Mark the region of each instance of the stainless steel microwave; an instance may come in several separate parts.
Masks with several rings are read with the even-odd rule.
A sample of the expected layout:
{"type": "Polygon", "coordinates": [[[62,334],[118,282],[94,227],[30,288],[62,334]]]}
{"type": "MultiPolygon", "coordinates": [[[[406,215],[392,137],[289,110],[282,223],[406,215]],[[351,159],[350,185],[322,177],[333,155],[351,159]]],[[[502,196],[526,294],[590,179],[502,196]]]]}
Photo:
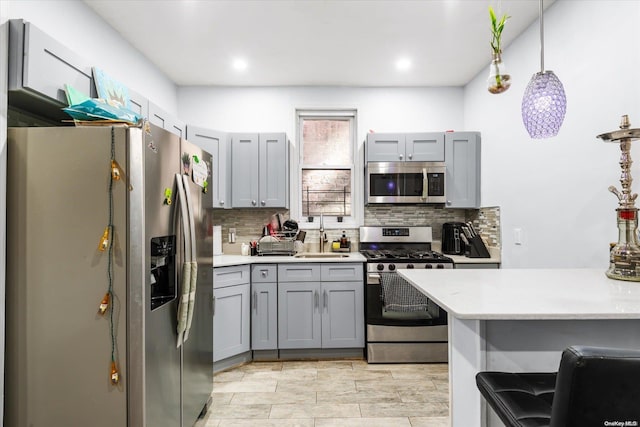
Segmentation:
{"type": "Polygon", "coordinates": [[[379,203],[398,204],[445,203],[445,184],[446,168],[444,162],[368,162],[366,169],[366,203],[371,204],[379,203]]]}

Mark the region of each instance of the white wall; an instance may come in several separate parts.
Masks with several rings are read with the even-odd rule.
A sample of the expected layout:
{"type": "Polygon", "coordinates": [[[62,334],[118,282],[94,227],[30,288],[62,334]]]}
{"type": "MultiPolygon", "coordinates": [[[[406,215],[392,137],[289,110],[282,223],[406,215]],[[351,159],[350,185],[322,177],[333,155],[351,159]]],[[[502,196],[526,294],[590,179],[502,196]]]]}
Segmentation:
{"type": "MultiPolygon", "coordinates": [[[[640,20],[640,1],[570,1],[558,0],[545,13],[545,68],[554,71],[563,83],[568,101],[566,118],[557,137],[540,140],[530,139],[522,122],[520,107],[525,88],[532,75],[540,69],[539,22],[535,23],[504,51],[503,58],[513,79],[512,88],[500,95],[489,94],[484,87],[489,65],[465,88],[465,127],[482,130],[482,189],[483,205],[501,205],[503,267],[607,267],[609,242],[617,242],[616,214],[617,198],[606,190],[610,184],[620,188],[619,145],[603,143],[596,135],[618,129],[621,114],[629,114],[633,127],[640,127],[640,35],[637,24],[640,20]],[[524,245],[514,245],[514,228],[522,228],[524,236],[524,245]]],[[[637,179],[632,189],[640,192],[640,141],[636,142],[631,154],[635,161],[631,172],[637,179]]]]}
{"type": "MultiPolygon", "coordinates": [[[[357,136],[359,157],[355,162],[356,171],[362,171],[363,151],[363,141],[370,130],[377,132],[443,131],[450,129],[462,130],[463,116],[463,88],[365,88],[343,87],[261,87],[257,88],[207,87],[183,87],[179,89],[178,100],[180,116],[187,124],[232,132],[286,132],[293,146],[297,145],[295,109],[357,109],[357,136]]],[[[290,164],[290,189],[299,188],[298,158],[292,154],[290,164]]],[[[298,206],[300,192],[291,192],[291,217],[301,217],[298,206]]],[[[364,173],[356,173],[354,177],[354,187],[364,189],[364,173]]],[[[363,205],[362,191],[354,194],[354,204],[363,205]]],[[[327,228],[344,228],[343,224],[329,222],[324,222],[327,228]]],[[[362,216],[362,212],[356,212],[357,216],[362,216]]]]}
{"type": "MultiPolygon", "coordinates": [[[[12,19],[21,18],[33,24],[80,56],[88,60],[96,66],[103,69],[111,76],[155,103],[173,115],[177,115],[177,90],[176,85],[115,31],[103,20],[81,1],[77,0],[2,0],[2,3],[8,3],[8,16],[12,19]]],[[[123,2],[123,13],[126,13],[126,2],[123,2]]]]}
{"type": "Polygon", "coordinates": [[[463,118],[463,88],[365,88],[343,87],[244,87],[240,88],[226,87],[180,87],[178,93],[178,103],[181,119],[190,124],[233,132],[247,131],[252,132],[285,131],[292,139],[295,135],[295,109],[314,108],[355,108],[358,112],[358,141],[363,141],[369,129],[376,132],[411,131],[434,131],[452,129],[462,130],[463,118]]]}

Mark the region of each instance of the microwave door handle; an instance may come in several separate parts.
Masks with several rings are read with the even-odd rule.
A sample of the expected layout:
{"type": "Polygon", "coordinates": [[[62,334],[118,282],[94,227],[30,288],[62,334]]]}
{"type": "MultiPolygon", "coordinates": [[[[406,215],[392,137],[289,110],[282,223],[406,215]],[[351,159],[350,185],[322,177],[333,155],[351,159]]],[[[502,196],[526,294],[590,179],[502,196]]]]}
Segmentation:
{"type": "Polygon", "coordinates": [[[425,168],[422,169],[423,173],[423,186],[422,199],[427,199],[428,197],[428,176],[427,169],[425,168]]]}

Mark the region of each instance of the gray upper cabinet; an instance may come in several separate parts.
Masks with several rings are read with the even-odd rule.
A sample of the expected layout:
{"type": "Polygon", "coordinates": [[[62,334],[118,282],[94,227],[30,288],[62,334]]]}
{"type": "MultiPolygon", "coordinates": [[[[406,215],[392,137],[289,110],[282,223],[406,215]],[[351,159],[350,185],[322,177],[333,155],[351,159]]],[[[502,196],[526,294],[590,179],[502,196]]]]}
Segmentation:
{"type": "Polygon", "coordinates": [[[229,144],[229,137],[227,133],[188,125],[186,133],[186,139],[191,142],[197,145],[212,155],[212,181],[209,188],[212,193],[212,208],[231,208],[230,198],[229,200],[231,178],[229,166],[230,155],[229,144]]]}
{"type": "Polygon", "coordinates": [[[68,105],[64,85],[69,84],[79,91],[91,97],[96,97],[95,87],[93,83],[91,64],[77,55],[30,23],[19,19],[9,20],[9,37],[8,84],[9,104],[13,106],[51,118],[69,120],[69,116],[61,110],[62,106],[68,105]],[[34,97],[44,102],[33,102],[34,97]]]}
{"type": "Polygon", "coordinates": [[[443,133],[412,133],[405,135],[406,161],[444,161],[445,159],[444,142],[445,138],[443,133]]]}
{"type": "Polygon", "coordinates": [[[133,90],[129,89],[130,105],[131,110],[135,112],[142,117],[148,118],[149,113],[149,103],[148,99],[133,90]]]}
{"type": "Polygon", "coordinates": [[[366,161],[373,161],[386,162],[393,161],[405,161],[405,138],[404,134],[383,133],[367,133],[366,148],[366,161]]]}
{"type": "Polygon", "coordinates": [[[420,133],[392,133],[368,134],[366,144],[366,160],[370,162],[424,161],[444,161],[444,134],[436,132],[424,132],[420,133]]]}
{"type": "Polygon", "coordinates": [[[231,135],[232,193],[232,207],[251,207],[288,208],[289,181],[288,176],[289,167],[288,148],[288,142],[285,133],[235,133],[231,135]]]}
{"type": "Polygon", "coordinates": [[[185,137],[185,131],[186,127],[184,122],[171,115],[149,100],[148,107],[148,116],[149,122],[183,138],[185,137]]]}
{"type": "Polygon", "coordinates": [[[481,186],[480,176],[481,138],[479,132],[453,132],[445,134],[446,189],[446,207],[455,208],[479,208],[481,202],[480,198],[481,186]]]}
{"type": "Polygon", "coordinates": [[[258,184],[259,178],[258,171],[259,165],[258,138],[258,134],[232,134],[231,138],[232,176],[232,207],[258,207],[258,184]]]}

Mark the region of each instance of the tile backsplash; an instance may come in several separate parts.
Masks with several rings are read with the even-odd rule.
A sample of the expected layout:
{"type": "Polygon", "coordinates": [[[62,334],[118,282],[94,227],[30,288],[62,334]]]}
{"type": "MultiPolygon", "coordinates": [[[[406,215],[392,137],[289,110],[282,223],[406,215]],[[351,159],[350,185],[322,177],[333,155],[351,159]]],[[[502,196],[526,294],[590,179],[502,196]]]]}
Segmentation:
{"type": "MultiPolygon", "coordinates": [[[[375,206],[366,206],[364,212],[364,226],[371,226],[387,225],[392,226],[431,226],[433,230],[433,239],[440,242],[442,235],[442,225],[446,222],[464,222],[471,221],[487,245],[500,248],[501,244],[500,231],[500,207],[486,207],[478,209],[449,209],[431,206],[417,205],[377,205],[375,206]]],[[[260,237],[264,226],[270,221],[273,211],[260,209],[235,209],[229,210],[213,209],[207,211],[207,220],[209,225],[222,225],[222,233],[223,253],[228,254],[240,254],[240,243],[247,243],[260,237]],[[228,243],[229,228],[236,228],[236,244],[228,243]]],[[[305,250],[316,252],[319,248],[319,234],[317,229],[308,231],[305,241],[305,250]]],[[[330,250],[330,242],[339,239],[342,233],[342,229],[330,229],[326,231],[328,243],[325,250],[330,250]]],[[[345,229],[346,235],[351,240],[353,250],[357,250],[358,238],[359,233],[358,229],[345,229]]],[[[290,218],[287,210],[279,211],[286,219],[290,218]]]]}

